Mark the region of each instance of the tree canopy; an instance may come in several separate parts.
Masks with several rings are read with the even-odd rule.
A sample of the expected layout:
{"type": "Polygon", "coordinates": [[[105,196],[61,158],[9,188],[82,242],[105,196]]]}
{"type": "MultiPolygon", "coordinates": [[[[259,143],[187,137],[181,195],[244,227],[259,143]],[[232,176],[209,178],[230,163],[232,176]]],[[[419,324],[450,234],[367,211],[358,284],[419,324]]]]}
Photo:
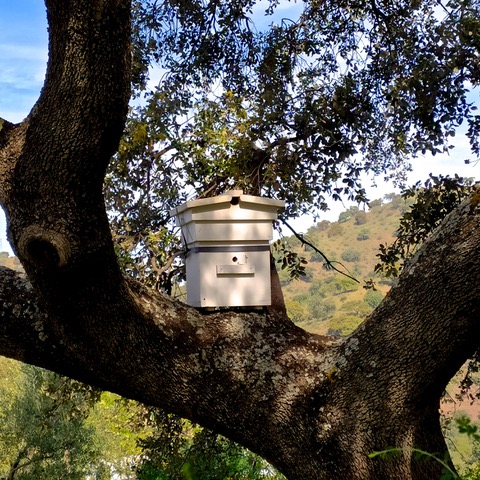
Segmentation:
{"type": "Polygon", "coordinates": [[[147,103],[137,108],[130,124],[126,151],[143,155],[158,168],[174,183],[189,186],[202,195],[219,192],[236,185],[253,192],[288,199],[287,214],[310,211],[311,204],[324,209],[326,197],[348,197],[361,200],[365,197],[358,178],[361,171],[390,176],[399,174],[409,158],[428,151],[434,154],[448,151],[458,126],[465,124],[474,154],[478,155],[478,120],[474,94],[478,81],[478,3],[473,1],[327,2],[306,2],[298,7],[295,18],[283,18],[276,2],[270,2],[265,12],[272,17],[271,25],[255,25],[262,9],[250,0],[235,2],[136,2],[134,20],[138,70],[143,68],[142,82],[135,76],[134,86],[138,95],[143,93],[147,103]],[[143,91],[148,67],[155,63],[164,73],[155,89],[143,91]],[[164,159],[173,157],[177,160],[173,165],[164,159]]]}

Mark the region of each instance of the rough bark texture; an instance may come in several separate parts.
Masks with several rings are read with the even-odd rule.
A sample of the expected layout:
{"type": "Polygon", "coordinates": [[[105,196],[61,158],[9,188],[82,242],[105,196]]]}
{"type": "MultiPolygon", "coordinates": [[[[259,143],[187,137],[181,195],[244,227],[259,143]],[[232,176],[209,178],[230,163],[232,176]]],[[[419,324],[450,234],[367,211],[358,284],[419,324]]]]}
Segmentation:
{"type": "Polygon", "coordinates": [[[127,110],[129,94],[129,0],[46,0],[50,30],[50,56],[45,86],[38,102],[22,125],[2,124],[0,131],[0,200],[7,212],[10,239],[27,272],[28,279],[0,267],[0,354],[47,368],[149,404],[160,406],[225,434],[268,459],[292,480],[439,479],[442,468],[434,461],[415,461],[409,448],[416,447],[443,457],[447,450],[439,426],[439,397],[452,375],[478,346],[479,332],[480,239],[479,214],[468,203],[452,214],[416,256],[386,300],[349,338],[340,340],[313,336],[296,327],[279,309],[263,313],[241,313],[229,311],[205,314],[121,277],[115,258],[102,197],[102,181],[107,163],[118,142],[127,110]],[[368,453],[390,447],[404,448],[404,454],[385,459],[368,459],[368,453]]]}

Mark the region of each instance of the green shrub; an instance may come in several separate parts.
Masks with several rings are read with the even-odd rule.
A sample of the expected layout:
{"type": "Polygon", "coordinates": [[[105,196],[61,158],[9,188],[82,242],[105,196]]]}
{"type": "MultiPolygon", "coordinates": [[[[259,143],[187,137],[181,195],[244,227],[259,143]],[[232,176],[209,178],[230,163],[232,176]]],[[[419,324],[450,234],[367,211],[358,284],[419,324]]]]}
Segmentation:
{"type": "Polygon", "coordinates": [[[344,303],[341,308],[342,312],[345,312],[346,314],[360,318],[365,318],[372,311],[371,307],[364,302],[359,300],[351,300],[344,303]]]}
{"type": "Polygon", "coordinates": [[[350,212],[346,211],[340,213],[338,218],[338,222],[343,223],[347,221],[351,218],[352,218],[352,214],[350,212]]]}
{"type": "Polygon", "coordinates": [[[320,301],[312,297],[308,305],[310,314],[314,319],[320,320],[324,320],[333,315],[336,309],[336,305],[334,301],[330,299],[325,299],[320,301]]]}
{"type": "Polygon", "coordinates": [[[383,202],[382,203],[382,199],[376,199],[372,201],[368,204],[368,205],[370,209],[371,209],[382,206],[383,202]]]}
{"type": "Polygon", "coordinates": [[[347,262],[356,262],[360,261],[360,252],[357,251],[352,249],[351,249],[344,251],[341,255],[342,260],[343,260],[347,262]]]}
{"type": "Polygon", "coordinates": [[[370,290],[365,293],[364,299],[365,303],[366,303],[373,308],[375,308],[380,304],[384,297],[384,295],[379,291],[374,290],[370,290]]]}
{"type": "Polygon", "coordinates": [[[316,225],[316,229],[319,231],[323,231],[327,230],[330,226],[331,222],[327,220],[323,220],[323,221],[317,223],[316,225]]]}
{"type": "Polygon", "coordinates": [[[310,257],[310,261],[313,262],[325,262],[325,258],[320,254],[319,253],[314,251],[311,255],[310,257]]]}
{"type": "Polygon", "coordinates": [[[307,308],[304,303],[294,300],[286,300],[285,305],[286,303],[287,312],[292,321],[296,323],[304,322],[309,320],[309,316],[307,308]]]}
{"type": "MultiPolygon", "coordinates": [[[[309,288],[308,293],[309,291],[309,297],[313,297],[317,300],[320,298],[325,298],[327,291],[324,284],[321,280],[316,279],[312,283],[309,288]]],[[[294,298],[297,300],[298,295],[294,298]]]]}
{"type": "Polygon", "coordinates": [[[370,236],[370,232],[368,229],[364,228],[359,232],[357,236],[357,240],[360,241],[368,240],[370,236]]]}
{"type": "Polygon", "coordinates": [[[355,316],[349,315],[345,315],[341,316],[337,315],[331,319],[328,324],[329,326],[328,335],[347,335],[353,332],[358,326],[362,320],[355,316]]]}

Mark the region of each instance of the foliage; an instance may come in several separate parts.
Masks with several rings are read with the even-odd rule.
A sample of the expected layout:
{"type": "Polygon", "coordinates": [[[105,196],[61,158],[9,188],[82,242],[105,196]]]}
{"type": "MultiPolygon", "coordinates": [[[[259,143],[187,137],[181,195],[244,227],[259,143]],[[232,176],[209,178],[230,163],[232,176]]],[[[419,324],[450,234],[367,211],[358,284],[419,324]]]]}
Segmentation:
{"type": "Polygon", "coordinates": [[[146,103],[138,107],[138,118],[148,120],[148,136],[160,134],[167,137],[155,152],[172,145],[171,154],[184,171],[176,176],[199,194],[221,190],[235,185],[287,199],[287,215],[308,211],[312,204],[325,209],[325,195],[363,199],[365,195],[358,178],[361,171],[397,171],[410,153],[446,151],[457,126],[466,119],[474,153],[478,150],[474,139],[479,126],[473,105],[467,99],[469,82],[475,86],[478,79],[477,53],[478,7],[476,2],[449,2],[438,9],[436,0],[365,3],[348,1],[324,3],[306,1],[289,20],[279,20],[275,13],[278,2],[270,1],[266,13],[271,16],[270,26],[265,28],[254,26],[255,1],[249,0],[238,3],[178,2],[139,1],[135,2],[135,29],[139,64],[156,63],[166,72],[156,90],[146,94],[146,103]]]}
{"type": "Polygon", "coordinates": [[[316,224],[315,228],[320,231],[327,230],[329,227],[331,222],[326,220],[322,220],[316,224]]]}
{"type": "Polygon", "coordinates": [[[139,480],[197,480],[252,479],[283,479],[281,475],[277,473],[260,458],[236,444],[210,431],[193,426],[189,422],[172,415],[168,415],[157,409],[150,410],[149,422],[155,425],[154,434],[146,438],[141,442],[144,455],[137,474],[139,480]]]}
{"type": "Polygon", "coordinates": [[[344,211],[339,214],[338,221],[339,223],[343,223],[349,220],[350,219],[352,215],[348,211],[344,211]]]}
{"type": "Polygon", "coordinates": [[[370,306],[371,308],[375,308],[380,304],[383,299],[384,295],[380,292],[377,290],[368,290],[365,294],[364,298],[364,302],[370,306]]]}
{"type": "Polygon", "coordinates": [[[382,199],[376,199],[374,200],[369,202],[368,205],[370,209],[376,208],[381,206],[383,202],[382,203],[382,199]]]}
{"type": "MultiPolygon", "coordinates": [[[[14,390],[6,391],[3,385],[0,409],[0,446],[2,475],[11,479],[33,480],[40,478],[49,478],[84,479],[87,474],[97,471],[100,461],[100,449],[95,441],[93,429],[84,424],[91,405],[98,399],[98,392],[88,387],[50,372],[29,366],[23,365],[14,390]]],[[[10,380],[15,382],[15,377],[10,380]]]]}
{"type": "Polygon", "coordinates": [[[365,228],[361,229],[363,230],[360,230],[357,236],[357,240],[360,241],[368,240],[370,237],[370,233],[369,229],[365,228]]]}
{"type": "Polygon", "coordinates": [[[339,223],[336,223],[332,224],[327,233],[328,237],[340,236],[344,232],[344,228],[339,223]]]}
{"type": "Polygon", "coordinates": [[[372,309],[371,305],[366,305],[366,303],[358,300],[351,301],[345,302],[342,306],[342,311],[348,315],[352,315],[357,317],[361,319],[366,317],[367,315],[371,313],[372,309]]]}
{"type": "MultiPolygon", "coordinates": [[[[479,152],[477,136],[480,124],[474,105],[468,101],[468,85],[478,85],[478,1],[448,2],[441,10],[435,0],[387,2],[305,2],[296,17],[278,22],[274,16],[268,29],[253,26],[254,2],[195,2],[136,0],[134,6],[135,95],[146,94],[132,109],[125,135],[106,180],[106,199],[119,258],[126,272],[154,287],[170,292],[173,281],[183,279],[182,267],[171,259],[181,248],[169,225],[168,211],[190,195],[212,195],[237,186],[247,192],[287,199],[285,217],[326,208],[326,197],[366,200],[359,178],[362,172],[395,176],[406,167],[406,157],[419,153],[448,151],[456,128],[465,121],[474,154],[479,152]],[[157,88],[147,91],[147,71],[155,63],[165,72],[157,88]]],[[[278,242],[275,255],[283,270],[295,277],[305,277],[305,259],[290,248],[278,242]]],[[[342,236],[344,227],[334,223],[328,230],[328,237],[342,236]]],[[[345,291],[349,286],[331,283],[332,293],[345,291]]],[[[278,3],[272,0],[267,6],[267,13],[272,16],[278,3]]],[[[392,208],[400,200],[392,196],[392,208]]]]}
{"type": "MultiPolygon", "coordinates": [[[[134,98],[125,134],[106,179],[106,200],[119,257],[125,270],[148,284],[170,292],[172,282],[183,280],[183,269],[171,259],[181,248],[171,234],[168,211],[187,197],[214,195],[236,186],[250,193],[286,199],[285,219],[303,213],[316,213],[327,208],[327,198],[366,201],[360,173],[381,174],[401,181],[410,156],[429,151],[434,154],[450,150],[456,128],[465,123],[473,152],[478,155],[479,118],[468,92],[478,84],[478,2],[453,0],[439,6],[437,0],[360,2],[346,0],[324,3],[311,0],[290,6],[288,21],[278,9],[279,2],[271,0],[264,5],[251,0],[232,2],[134,0],[133,5],[134,98]],[[163,76],[153,89],[147,82],[150,67],[159,66],[163,76]],[[263,19],[261,7],[267,8],[263,19]]],[[[331,227],[331,235],[340,234],[338,227],[331,227]]]]}
{"type": "Polygon", "coordinates": [[[418,248],[448,214],[473,192],[471,188],[472,183],[470,179],[465,179],[456,175],[452,178],[448,176],[436,176],[430,175],[429,179],[422,186],[420,182],[405,190],[401,196],[406,199],[414,197],[415,201],[409,211],[405,212],[401,218],[396,240],[389,246],[384,244],[380,245],[380,252],[378,256],[381,262],[375,266],[375,272],[382,272],[387,276],[397,276],[407,260],[411,257],[418,248]]]}
{"type": "Polygon", "coordinates": [[[480,480],[480,464],[475,464],[477,465],[467,468],[466,472],[462,475],[462,480],[480,480]]]}
{"type": "MultiPolygon", "coordinates": [[[[339,276],[328,269],[322,268],[325,261],[324,257],[313,250],[308,258],[313,272],[311,283],[292,281],[282,283],[288,313],[302,328],[315,333],[325,334],[329,332],[349,331],[356,326],[372,311],[372,307],[364,301],[364,291],[351,283],[350,285],[342,285],[339,276]],[[343,314],[352,320],[346,329],[337,323],[343,314]],[[332,329],[330,323],[334,323],[332,329]]],[[[374,278],[381,298],[391,284],[392,278],[387,279],[372,272],[378,250],[378,242],[374,240],[356,242],[358,234],[364,227],[358,227],[351,221],[341,225],[343,232],[342,237],[328,237],[328,229],[320,229],[316,226],[308,229],[308,241],[316,245],[321,245],[331,258],[331,262],[338,265],[337,259],[344,263],[339,267],[342,271],[346,271],[344,267],[352,267],[347,272],[357,279],[374,278]],[[341,258],[342,253],[353,249],[351,245],[355,246],[354,250],[360,254],[361,262],[348,263],[341,258]]],[[[400,215],[400,209],[392,210],[390,203],[380,206],[373,211],[367,212],[370,237],[392,241],[391,232],[395,229],[397,220],[400,215]]],[[[284,239],[299,255],[304,254],[300,242],[294,246],[291,239],[284,239]]],[[[281,280],[288,277],[283,275],[284,271],[280,270],[281,280]]],[[[334,222],[330,226],[339,224],[334,222]]]]}
{"type": "Polygon", "coordinates": [[[324,262],[325,260],[324,256],[322,254],[318,254],[320,253],[314,251],[314,252],[311,253],[310,258],[310,262],[324,262]]]}
{"type": "Polygon", "coordinates": [[[328,335],[337,335],[344,336],[348,335],[354,331],[358,326],[361,322],[360,318],[354,315],[342,314],[338,314],[329,320],[329,324],[328,335]]]}
{"type": "Polygon", "coordinates": [[[360,253],[356,250],[352,249],[348,249],[343,252],[341,256],[342,260],[346,261],[347,262],[356,262],[360,261],[360,253]]]}
{"type": "Polygon", "coordinates": [[[336,309],[336,305],[334,301],[330,299],[318,300],[320,299],[311,296],[311,300],[308,304],[309,311],[311,316],[316,320],[325,320],[333,315],[336,309]]]}
{"type": "Polygon", "coordinates": [[[305,322],[309,320],[309,313],[307,308],[305,304],[295,299],[285,299],[285,305],[289,316],[293,322],[298,323],[305,322]]]}
{"type": "Polygon", "coordinates": [[[272,244],[273,253],[276,260],[276,263],[281,265],[281,269],[287,271],[291,279],[301,278],[306,276],[306,271],[305,266],[307,263],[306,259],[291,249],[288,243],[284,239],[280,239],[272,244]]]}
{"type": "Polygon", "coordinates": [[[351,207],[345,211],[340,213],[339,215],[338,222],[341,223],[348,221],[351,218],[356,216],[359,212],[359,208],[355,206],[351,207]]]}
{"type": "Polygon", "coordinates": [[[355,224],[358,225],[362,225],[366,223],[367,221],[367,216],[366,212],[362,211],[359,211],[355,216],[355,224]]]}
{"type": "Polygon", "coordinates": [[[109,392],[102,392],[100,398],[90,410],[86,423],[90,427],[94,429],[95,433],[96,443],[101,446],[101,456],[103,465],[107,465],[112,477],[129,478],[136,467],[142,452],[139,443],[142,439],[152,434],[152,429],[146,424],[144,420],[149,411],[148,407],[137,402],[125,399],[109,392]]]}

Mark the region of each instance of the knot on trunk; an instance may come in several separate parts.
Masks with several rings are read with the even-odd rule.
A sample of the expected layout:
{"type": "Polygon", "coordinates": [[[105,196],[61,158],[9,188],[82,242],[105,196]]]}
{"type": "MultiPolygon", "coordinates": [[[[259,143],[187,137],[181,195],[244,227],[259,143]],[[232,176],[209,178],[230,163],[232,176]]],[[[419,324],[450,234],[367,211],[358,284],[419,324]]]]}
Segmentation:
{"type": "Polygon", "coordinates": [[[58,268],[66,266],[71,256],[71,246],[69,241],[61,234],[55,231],[45,229],[36,225],[34,225],[27,228],[22,234],[18,243],[19,255],[39,268],[58,268]]]}

